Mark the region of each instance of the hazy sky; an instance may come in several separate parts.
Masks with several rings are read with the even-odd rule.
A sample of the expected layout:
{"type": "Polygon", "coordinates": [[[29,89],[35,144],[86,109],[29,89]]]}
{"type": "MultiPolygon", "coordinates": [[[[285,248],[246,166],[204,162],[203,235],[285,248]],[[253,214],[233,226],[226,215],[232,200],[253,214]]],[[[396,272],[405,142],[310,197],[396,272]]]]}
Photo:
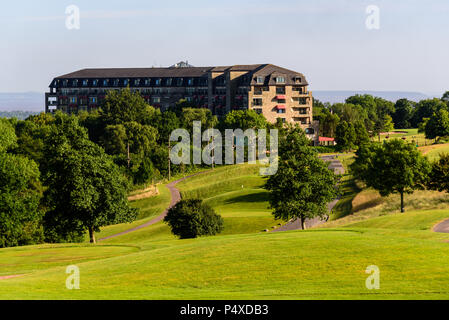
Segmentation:
{"type": "Polygon", "coordinates": [[[0,5],[0,92],[45,91],[53,77],[87,67],[138,67],[167,66],[185,59],[196,66],[271,63],[304,73],[313,90],[368,90],[438,92],[449,90],[449,0],[419,0],[296,0],[229,0],[223,1],[201,0],[176,1],[100,0],[41,0],[37,1],[3,0],[0,5]],[[65,9],[70,5],[77,5],[81,11],[80,30],[67,30],[65,9]],[[365,24],[368,15],[365,8],[370,5],[377,5],[380,10],[380,30],[368,30],[365,24]]]}

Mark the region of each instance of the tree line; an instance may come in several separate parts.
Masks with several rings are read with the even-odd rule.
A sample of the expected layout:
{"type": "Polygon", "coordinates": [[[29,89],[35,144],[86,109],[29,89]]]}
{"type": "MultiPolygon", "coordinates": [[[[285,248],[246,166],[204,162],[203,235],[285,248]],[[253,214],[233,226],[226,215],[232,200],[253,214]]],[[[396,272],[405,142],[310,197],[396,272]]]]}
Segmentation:
{"type": "Polygon", "coordinates": [[[338,148],[343,151],[353,149],[358,147],[372,137],[379,136],[381,132],[389,132],[394,129],[400,129],[419,128],[420,133],[424,131],[427,139],[449,136],[449,90],[441,98],[427,99],[416,102],[405,99],[399,99],[395,103],[372,95],[356,95],[347,98],[344,103],[323,103],[318,100],[314,99],[314,119],[320,121],[320,135],[335,138],[338,148]]]}

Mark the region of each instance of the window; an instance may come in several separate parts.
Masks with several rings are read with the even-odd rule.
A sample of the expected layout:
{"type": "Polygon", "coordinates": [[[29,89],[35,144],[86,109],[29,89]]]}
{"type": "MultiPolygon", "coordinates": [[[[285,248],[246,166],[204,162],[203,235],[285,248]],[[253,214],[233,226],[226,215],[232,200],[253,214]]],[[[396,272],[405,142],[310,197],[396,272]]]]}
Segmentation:
{"type": "Polygon", "coordinates": [[[255,87],[254,90],[254,95],[262,95],[262,88],[255,87]]]}
{"type": "Polygon", "coordinates": [[[141,85],[140,84],[140,79],[135,79],[134,81],[134,85],[137,86],[141,85]]]}
{"type": "Polygon", "coordinates": [[[171,86],[172,84],[172,78],[167,78],[166,81],[166,86],[171,86]]]}
{"type": "Polygon", "coordinates": [[[256,83],[259,84],[263,84],[264,82],[264,77],[259,76],[257,77],[256,78],[256,83]]]}
{"type": "Polygon", "coordinates": [[[76,104],[77,100],[77,98],[75,97],[70,97],[70,103],[72,104],[76,104]]]}
{"type": "Polygon", "coordinates": [[[295,83],[301,83],[302,79],[301,81],[301,77],[294,77],[295,83]]]}
{"type": "Polygon", "coordinates": [[[114,85],[116,88],[119,84],[119,79],[115,79],[114,81],[114,85]]]}
{"type": "Polygon", "coordinates": [[[150,83],[150,79],[145,79],[144,83],[147,87],[150,83]]]}
{"type": "Polygon", "coordinates": [[[89,100],[90,104],[96,104],[97,102],[97,97],[90,97],[89,100]]]}
{"type": "Polygon", "coordinates": [[[153,97],[152,99],[153,103],[160,103],[160,97],[153,97]]]}
{"type": "Polygon", "coordinates": [[[105,79],[104,81],[103,79],[103,86],[105,87],[109,86],[108,85],[109,80],[105,79]]]}
{"type": "Polygon", "coordinates": [[[129,82],[128,78],[127,80],[126,78],[123,83],[125,85],[123,86],[128,86],[129,82]]]}
{"type": "Polygon", "coordinates": [[[254,111],[258,114],[262,114],[262,108],[255,108],[254,111]]]}
{"type": "Polygon", "coordinates": [[[177,80],[177,84],[178,86],[182,86],[183,82],[183,78],[178,78],[177,80]]]}
{"type": "Polygon", "coordinates": [[[277,109],[277,113],[280,114],[281,114],[285,113],[285,109],[277,109]]]}
{"type": "Polygon", "coordinates": [[[253,106],[262,106],[263,103],[262,98],[254,98],[253,101],[253,106]]]}
{"type": "Polygon", "coordinates": [[[285,94],[285,87],[276,87],[276,94],[285,94]]]}
{"type": "Polygon", "coordinates": [[[277,76],[279,77],[276,77],[276,83],[285,83],[285,78],[281,76],[277,76]]]}
{"type": "Polygon", "coordinates": [[[189,86],[193,85],[193,79],[191,78],[188,79],[188,84],[189,86]]]}
{"type": "Polygon", "coordinates": [[[82,83],[83,86],[87,86],[88,84],[88,80],[83,80],[82,83]]]}
{"type": "Polygon", "coordinates": [[[66,87],[67,87],[68,84],[68,80],[63,80],[63,86],[66,87]]]}
{"type": "Polygon", "coordinates": [[[98,80],[96,79],[94,80],[93,81],[93,86],[97,86],[98,84],[98,80]]]}
{"type": "Polygon", "coordinates": [[[161,83],[161,79],[159,78],[157,79],[155,79],[155,85],[159,86],[161,83]]]}
{"type": "Polygon", "coordinates": [[[77,86],[78,82],[78,80],[74,79],[76,80],[72,80],[72,86],[75,87],[77,86]]]}

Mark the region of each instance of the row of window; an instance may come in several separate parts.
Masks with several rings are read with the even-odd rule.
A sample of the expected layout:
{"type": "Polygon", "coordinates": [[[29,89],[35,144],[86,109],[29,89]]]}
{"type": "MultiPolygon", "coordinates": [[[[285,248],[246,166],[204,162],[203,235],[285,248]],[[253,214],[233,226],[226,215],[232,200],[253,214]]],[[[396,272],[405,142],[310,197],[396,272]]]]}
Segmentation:
{"type": "Polygon", "coordinates": [[[137,78],[133,79],[127,78],[116,78],[114,79],[55,79],[53,85],[55,87],[112,87],[121,87],[132,86],[136,87],[141,86],[191,86],[195,85],[202,86],[208,86],[208,78],[137,78]]]}
{"type": "MultiPolygon", "coordinates": [[[[263,91],[269,91],[269,87],[255,87],[254,90],[254,94],[257,95],[262,95],[263,91]]],[[[276,94],[285,94],[286,91],[284,86],[280,86],[276,87],[276,94]]],[[[297,87],[293,86],[292,89],[292,91],[296,91],[299,93],[305,93],[305,88],[301,87],[297,87]]]]}
{"type": "MultiPolygon", "coordinates": [[[[286,80],[284,76],[276,76],[274,79],[277,84],[285,84],[286,82],[286,80]]],[[[260,76],[256,76],[256,78],[255,79],[257,84],[264,84],[265,82],[266,77],[260,76]]],[[[292,78],[295,83],[302,83],[302,81],[301,77],[297,76],[296,76],[292,78]]]]}

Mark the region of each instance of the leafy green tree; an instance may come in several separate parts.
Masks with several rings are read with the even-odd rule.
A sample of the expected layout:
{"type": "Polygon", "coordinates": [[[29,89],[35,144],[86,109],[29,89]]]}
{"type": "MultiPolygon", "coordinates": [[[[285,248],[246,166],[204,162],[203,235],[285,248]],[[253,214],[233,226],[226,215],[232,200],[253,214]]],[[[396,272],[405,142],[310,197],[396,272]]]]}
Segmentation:
{"type": "Polygon", "coordinates": [[[440,109],[431,116],[424,127],[425,135],[427,139],[435,139],[438,137],[449,136],[449,112],[445,109],[440,109]]]}
{"type": "Polygon", "coordinates": [[[439,160],[432,163],[432,168],[428,180],[427,187],[432,190],[437,190],[437,191],[449,193],[449,154],[440,154],[439,160]]]}
{"type": "Polygon", "coordinates": [[[431,118],[423,118],[421,123],[419,123],[418,128],[418,133],[425,133],[425,128],[427,124],[430,119],[431,118]]]}
{"type": "Polygon", "coordinates": [[[0,247],[5,247],[31,244],[41,242],[43,239],[42,227],[41,222],[43,213],[39,206],[40,201],[42,194],[42,188],[39,179],[40,174],[36,163],[22,156],[10,154],[5,152],[7,147],[15,143],[14,133],[9,126],[5,125],[3,121],[0,121],[0,141],[6,144],[1,144],[2,148],[0,151],[0,247]]]}
{"type": "Polygon", "coordinates": [[[273,213],[276,219],[282,219],[286,221],[295,218],[300,220],[303,230],[305,227],[305,220],[317,217],[324,217],[327,212],[327,204],[336,197],[336,189],[337,177],[324,161],[319,158],[301,128],[297,127],[289,127],[286,135],[280,140],[279,151],[279,166],[277,172],[269,177],[266,183],[265,187],[269,192],[269,200],[270,206],[274,209],[273,213]]]}
{"type": "Polygon", "coordinates": [[[117,167],[103,149],[88,139],[87,130],[79,125],[77,118],[64,115],[56,115],[56,122],[52,126],[51,131],[45,142],[44,152],[47,164],[43,173],[44,183],[47,188],[44,193],[44,202],[48,209],[44,218],[47,241],[70,241],[79,240],[87,229],[91,242],[95,244],[95,237],[94,233],[99,231],[100,227],[117,223],[133,221],[137,215],[137,210],[129,207],[127,199],[128,182],[117,167]]]}
{"type": "Polygon", "coordinates": [[[390,132],[394,130],[394,125],[392,119],[392,117],[390,115],[386,114],[383,118],[382,128],[384,132],[390,132]]]}
{"type": "Polygon", "coordinates": [[[175,112],[170,111],[166,111],[161,113],[157,121],[155,121],[156,127],[158,131],[159,135],[158,136],[158,142],[160,145],[163,144],[167,144],[169,139],[169,137],[172,131],[181,127],[181,121],[178,117],[175,112]]]}
{"type": "Polygon", "coordinates": [[[227,113],[223,121],[223,127],[227,129],[235,129],[239,128],[243,130],[250,129],[261,129],[266,128],[268,124],[265,118],[262,114],[258,114],[255,110],[234,110],[228,113],[227,113]]]}
{"type": "Polygon", "coordinates": [[[107,125],[114,124],[121,124],[127,122],[134,122],[143,123],[154,116],[155,113],[154,108],[148,105],[139,93],[134,93],[128,88],[118,91],[112,90],[108,92],[99,112],[99,114],[102,119],[107,125]]]}
{"type": "Polygon", "coordinates": [[[406,129],[411,127],[411,123],[410,122],[413,115],[414,107],[415,103],[412,101],[405,99],[400,99],[396,101],[395,106],[395,111],[392,117],[393,118],[394,126],[399,129],[406,129]]]}
{"type": "Polygon", "coordinates": [[[335,140],[337,144],[337,149],[341,151],[346,151],[354,149],[356,145],[357,137],[355,129],[353,124],[346,121],[340,121],[340,122],[336,128],[335,136],[335,140]]]}
{"type": "Polygon", "coordinates": [[[415,109],[411,122],[412,127],[417,127],[423,120],[423,118],[430,118],[433,114],[441,109],[447,109],[447,107],[446,103],[437,98],[433,98],[435,99],[428,99],[419,101],[416,106],[415,109]]]}
{"type": "Polygon", "coordinates": [[[205,204],[199,199],[188,199],[186,200],[182,200],[173,207],[169,209],[164,221],[170,226],[173,234],[178,236],[182,239],[191,238],[195,238],[199,236],[210,235],[214,235],[221,232],[223,229],[223,220],[221,216],[215,213],[215,211],[209,205],[205,204]]]}
{"type": "Polygon", "coordinates": [[[321,136],[330,137],[334,137],[335,135],[336,128],[340,120],[339,116],[335,113],[331,113],[328,109],[323,109],[323,112],[318,116],[313,118],[319,121],[320,127],[320,134],[321,136]]]}
{"type": "Polygon", "coordinates": [[[13,126],[8,120],[1,118],[0,119],[0,152],[3,152],[10,148],[15,146],[17,142],[17,137],[15,133],[15,130],[13,126]]]}
{"type": "Polygon", "coordinates": [[[181,122],[182,126],[189,131],[190,134],[192,134],[193,128],[193,121],[200,121],[202,129],[203,130],[210,128],[215,128],[218,123],[218,120],[216,116],[212,115],[212,113],[209,109],[203,108],[182,108],[181,122]]]}
{"type": "Polygon", "coordinates": [[[359,121],[354,124],[355,137],[356,136],[354,144],[359,147],[364,144],[369,143],[370,139],[369,135],[365,127],[364,123],[363,123],[359,121]]]}
{"type": "Polygon", "coordinates": [[[441,99],[441,100],[447,102],[445,103],[449,103],[449,91],[446,91],[443,95],[441,99]]]}
{"type": "Polygon", "coordinates": [[[381,196],[387,196],[394,193],[399,193],[401,197],[401,212],[404,212],[404,193],[413,193],[414,190],[423,188],[425,184],[430,170],[430,166],[427,160],[414,146],[399,139],[393,139],[382,144],[372,144],[364,145],[357,151],[355,160],[350,167],[353,176],[360,180],[365,182],[367,186],[378,190],[381,196]]]}

